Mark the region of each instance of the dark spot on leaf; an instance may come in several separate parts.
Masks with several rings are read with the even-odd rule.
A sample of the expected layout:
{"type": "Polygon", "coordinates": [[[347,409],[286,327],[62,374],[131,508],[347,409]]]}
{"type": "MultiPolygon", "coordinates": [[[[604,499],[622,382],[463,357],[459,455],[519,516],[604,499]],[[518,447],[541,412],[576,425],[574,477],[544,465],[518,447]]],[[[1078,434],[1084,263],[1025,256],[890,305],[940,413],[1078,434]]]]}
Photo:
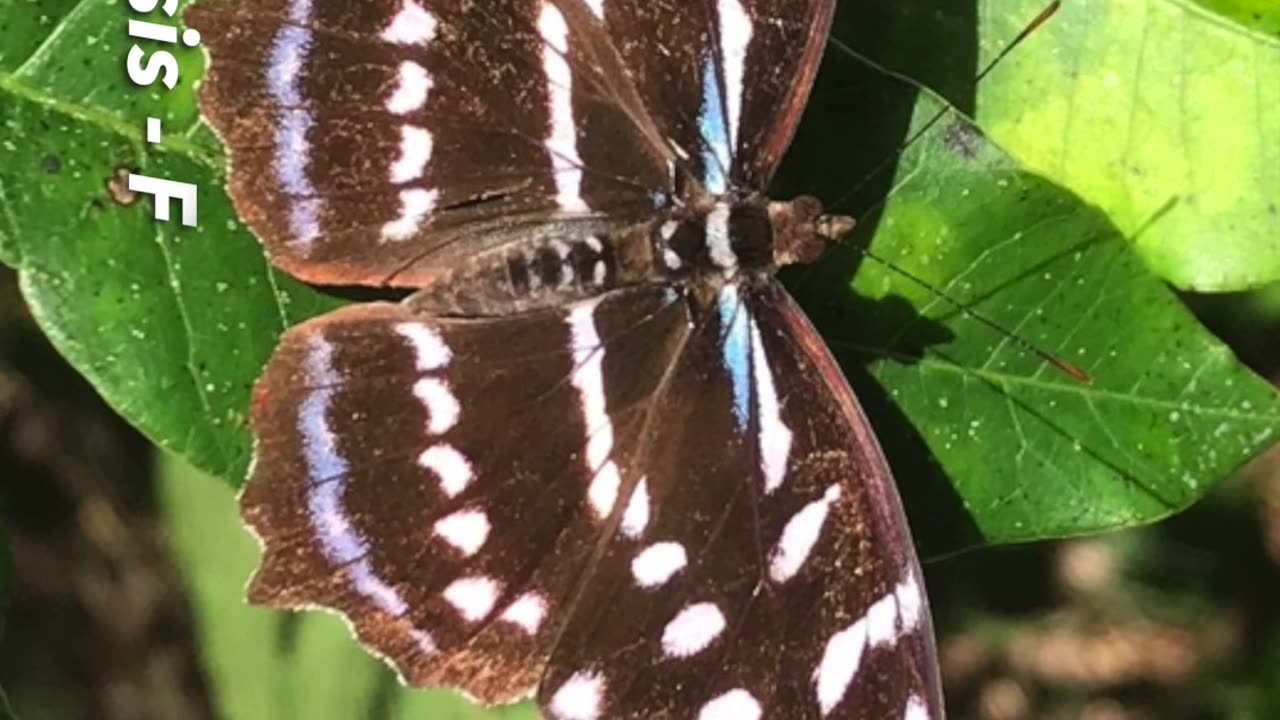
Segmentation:
{"type": "Polygon", "coordinates": [[[48,174],[56,174],[60,172],[63,166],[61,159],[54,155],[45,155],[41,161],[41,168],[48,174]]]}
{"type": "Polygon", "coordinates": [[[973,126],[962,122],[955,122],[948,127],[945,134],[945,144],[949,150],[967,159],[972,159],[977,156],[983,139],[981,132],[973,126]]]}

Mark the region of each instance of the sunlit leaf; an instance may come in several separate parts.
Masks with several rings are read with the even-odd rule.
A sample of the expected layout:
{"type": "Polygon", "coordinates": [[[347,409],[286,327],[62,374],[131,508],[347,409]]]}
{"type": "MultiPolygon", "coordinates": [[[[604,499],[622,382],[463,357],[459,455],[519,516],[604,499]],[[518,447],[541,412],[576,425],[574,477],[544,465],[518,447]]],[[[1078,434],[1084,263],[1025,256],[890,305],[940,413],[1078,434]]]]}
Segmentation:
{"type": "Polygon", "coordinates": [[[849,24],[842,34],[854,48],[891,67],[928,82],[963,108],[974,110],[978,125],[1028,170],[1040,173],[1101,209],[1155,272],[1187,290],[1222,291],[1257,287],[1280,278],[1280,14],[1270,0],[1215,0],[1203,4],[1224,14],[1181,0],[1120,0],[1068,2],[973,90],[973,75],[1049,4],[1046,0],[983,0],[970,9],[945,0],[909,0],[879,5],[870,21],[849,24]]]}

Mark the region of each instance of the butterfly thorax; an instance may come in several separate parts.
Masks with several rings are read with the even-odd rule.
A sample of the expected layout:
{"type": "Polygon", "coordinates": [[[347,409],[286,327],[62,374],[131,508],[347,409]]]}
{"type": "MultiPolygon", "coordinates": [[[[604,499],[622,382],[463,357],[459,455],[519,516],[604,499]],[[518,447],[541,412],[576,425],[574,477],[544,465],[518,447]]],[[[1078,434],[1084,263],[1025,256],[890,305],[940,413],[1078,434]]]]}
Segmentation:
{"type": "Polygon", "coordinates": [[[758,194],[736,202],[723,198],[710,199],[699,203],[693,213],[678,213],[658,224],[654,243],[655,271],[659,276],[667,278],[714,275],[730,278],[745,273],[771,274],[784,265],[814,262],[830,244],[852,229],[853,220],[847,217],[824,215],[821,203],[813,197],[801,196],[789,202],[773,202],[758,194]]]}
{"type": "Polygon", "coordinates": [[[646,222],[603,232],[580,232],[570,223],[564,231],[528,237],[474,256],[436,279],[414,297],[413,304],[422,311],[443,315],[493,315],[561,305],[592,297],[616,288],[657,283],[708,283],[715,286],[742,276],[771,274],[784,265],[816,261],[827,246],[852,229],[853,219],[823,214],[819,200],[803,196],[788,202],[772,202],[759,194],[738,200],[706,196],[646,222]]]}

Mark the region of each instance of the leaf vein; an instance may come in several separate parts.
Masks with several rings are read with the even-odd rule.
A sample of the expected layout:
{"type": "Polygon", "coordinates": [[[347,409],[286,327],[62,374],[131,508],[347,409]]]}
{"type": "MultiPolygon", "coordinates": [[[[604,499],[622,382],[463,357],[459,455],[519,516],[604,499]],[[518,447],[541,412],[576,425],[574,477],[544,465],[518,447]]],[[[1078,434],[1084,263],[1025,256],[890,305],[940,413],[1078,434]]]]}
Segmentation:
{"type": "MultiPolygon", "coordinates": [[[[155,239],[163,258],[169,286],[175,301],[175,305],[182,323],[187,354],[184,365],[192,381],[195,393],[206,418],[211,421],[217,416],[200,375],[196,358],[195,333],[189,310],[182,291],[182,284],[161,228],[157,228],[155,239]]],[[[222,433],[209,433],[215,438],[214,442],[223,458],[223,462],[228,462],[231,456],[222,433]]]]}

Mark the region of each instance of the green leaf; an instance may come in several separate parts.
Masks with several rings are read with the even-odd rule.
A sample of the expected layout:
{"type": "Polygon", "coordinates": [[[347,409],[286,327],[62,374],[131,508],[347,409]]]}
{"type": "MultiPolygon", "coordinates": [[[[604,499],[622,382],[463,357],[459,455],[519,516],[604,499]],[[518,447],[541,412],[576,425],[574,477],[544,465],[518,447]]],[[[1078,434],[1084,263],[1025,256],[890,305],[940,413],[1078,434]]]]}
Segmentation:
{"type": "MultiPolygon", "coordinates": [[[[1016,164],[951,110],[902,155],[884,212],[864,218],[859,238],[898,270],[845,252],[790,283],[855,381],[915,519],[917,540],[928,554],[976,543],[1058,537],[1148,522],[1184,508],[1241,462],[1280,438],[1280,405],[1274,391],[1238,364],[1228,349],[1207,333],[1164,285],[1148,273],[1114,225],[1097,209],[1016,164]],[[978,314],[1090,374],[1093,384],[1076,382],[943,299],[965,302],[978,314]],[[860,382],[859,365],[865,365],[876,382],[860,382]],[[926,290],[900,271],[932,285],[926,290]]],[[[830,139],[864,132],[842,104],[829,101],[851,86],[880,99],[903,94],[901,84],[872,78],[852,63],[836,61],[827,64],[782,180],[785,184],[826,197],[850,197],[848,168],[867,164],[858,145],[833,143],[830,139]]],[[[926,95],[899,136],[913,136],[945,109],[926,95]]]]}
{"type": "Polygon", "coordinates": [[[948,0],[916,0],[882,5],[876,19],[850,28],[842,35],[855,49],[890,67],[927,81],[963,108],[976,110],[977,124],[1027,169],[1042,174],[1100,208],[1135,246],[1152,269],[1179,287],[1202,291],[1226,291],[1256,287],[1280,279],[1280,49],[1280,12],[1271,0],[1217,0],[1207,3],[1242,21],[1234,22],[1181,0],[1114,0],[1104,3],[1064,3],[1058,14],[1011,54],[974,90],[971,77],[1047,5],[1046,0],[984,0],[969,19],[948,0]]]}
{"type": "Polygon", "coordinates": [[[1280,6],[1272,0],[1195,0],[1198,4],[1209,10],[1225,17],[1242,26],[1276,37],[1280,37],[1280,6]]]}
{"type": "Polygon", "coordinates": [[[281,718],[305,718],[309,720],[350,720],[354,718],[377,718],[381,720],[536,720],[537,715],[528,704],[495,711],[481,711],[448,691],[412,691],[401,687],[390,670],[359,649],[338,617],[317,613],[289,614],[248,607],[242,597],[244,582],[257,562],[258,550],[236,517],[233,494],[226,485],[199,473],[182,461],[166,454],[160,460],[161,500],[174,554],[185,574],[203,654],[204,670],[217,716],[239,720],[277,720],[281,718]]]}
{"type": "MultiPolygon", "coordinates": [[[[788,277],[841,358],[869,409],[927,548],[940,551],[971,543],[1054,536],[1149,521],[1183,507],[1271,439],[1280,422],[1280,408],[1272,390],[1232,362],[1229,352],[1204,332],[1160,283],[1144,273],[1113,224],[1089,204],[1022,169],[961,122],[940,122],[904,157],[896,179],[882,172],[860,193],[847,193],[911,131],[915,87],[890,82],[833,52],[781,181],[785,190],[813,190],[847,210],[864,198],[892,197],[877,221],[866,215],[860,236],[879,253],[1023,337],[1086,367],[1096,379],[1090,388],[1056,375],[1038,360],[895,273],[846,251],[788,277]]],[[[0,142],[0,248],[19,269],[23,290],[43,328],[114,406],[157,441],[231,483],[240,483],[250,447],[244,417],[250,387],[282,328],[334,306],[336,302],[271,272],[254,240],[235,223],[219,187],[217,149],[192,119],[189,85],[197,69],[186,64],[181,89],[156,97],[131,87],[120,77],[118,35],[101,34],[124,10],[101,0],[82,0],[0,84],[5,137],[0,142]],[[201,229],[193,231],[151,223],[149,201],[122,207],[113,203],[103,185],[121,165],[201,185],[201,229]],[[166,142],[157,147],[140,143],[145,114],[165,113],[166,142]],[[85,38],[100,37],[90,52],[85,38]]]]}
{"type": "Polygon", "coordinates": [[[128,8],[110,0],[52,3],[34,16],[25,1],[0,1],[0,24],[14,24],[24,32],[0,34],[0,258],[18,269],[21,288],[39,323],[57,347],[118,411],[163,446],[188,456],[195,464],[231,479],[241,477],[250,452],[245,420],[249,387],[282,329],[335,303],[270,270],[251,235],[240,229],[220,185],[223,162],[217,143],[198,122],[190,86],[199,73],[197,50],[182,54],[181,83],[170,93],[133,87],[123,71],[128,8]],[[154,223],[150,200],[118,205],[107,185],[124,169],[199,185],[200,228],[154,223]],[[162,117],[164,143],[148,147],[141,137],[147,116],[162,117]]]}

